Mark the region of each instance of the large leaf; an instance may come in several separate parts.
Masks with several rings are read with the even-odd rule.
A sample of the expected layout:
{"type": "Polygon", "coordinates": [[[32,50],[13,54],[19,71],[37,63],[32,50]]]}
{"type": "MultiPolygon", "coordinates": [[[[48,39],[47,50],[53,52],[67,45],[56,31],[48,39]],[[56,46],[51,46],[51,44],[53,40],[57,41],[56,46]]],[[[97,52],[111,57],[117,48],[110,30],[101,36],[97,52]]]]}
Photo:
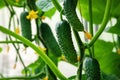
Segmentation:
{"type": "Polygon", "coordinates": [[[41,9],[43,11],[47,11],[53,8],[54,7],[51,1],[52,0],[38,0],[36,3],[37,7],[41,9]]]}
{"type": "MultiPolygon", "coordinates": [[[[98,24],[100,24],[103,18],[103,17],[105,10],[106,4],[106,0],[92,0],[92,5],[93,19],[93,23],[98,24]]],[[[79,1],[78,5],[79,3],[78,7],[81,12],[82,16],[88,21],[90,20],[89,17],[89,10],[88,6],[89,8],[88,4],[89,6],[88,0],[79,0],[79,1]]],[[[120,6],[120,0],[112,0],[111,15],[113,17],[119,17],[120,15],[120,10],[119,12],[120,6]]]]}
{"type": "Polygon", "coordinates": [[[112,52],[113,48],[113,43],[111,42],[107,42],[100,40],[98,40],[95,44],[95,56],[98,60],[100,64],[100,67],[102,71],[108,74],[114,74],[118,76],[119,78],[120,76],[120,74],[119,76],[120,72],[120,55],[119,55],[116,53],[114,53],[112,52]]]}
{"type": "Polygon", "coordinates": [[[0,0],[0,9],[4,7],[5,5],[4,0],[0,0]]]}
{"type": "Polygon", "coordinates": [[[120,18],[116,20],[118,21],[117,22],[114,26],[107,28],[107,32],[115,34],[120,35],[120,18]]]}

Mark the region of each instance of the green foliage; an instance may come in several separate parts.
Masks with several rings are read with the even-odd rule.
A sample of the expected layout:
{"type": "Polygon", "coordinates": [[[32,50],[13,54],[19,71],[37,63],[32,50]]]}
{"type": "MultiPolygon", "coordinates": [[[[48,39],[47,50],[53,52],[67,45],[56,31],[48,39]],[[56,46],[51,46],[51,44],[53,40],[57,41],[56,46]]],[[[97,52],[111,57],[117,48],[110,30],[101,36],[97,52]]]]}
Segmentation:
{"type": "Polygon", "coordinates": [[[113,26],[110,27],[106,29],[107,32],[115,34],[120,35],[120,29],[119,31],[120,27],[120,18],[117,18],[117,23],[113,26]]]}
{"type": "MultiPolygon", "coordinates": [[[[6,0],[8,4],[14,6],[19,7],[23,7],[26,1],[27,0],[6,0]],[[18,1],[18,2],[17,3],[17,1],[18,1]]],[[[3,1],[4,1],[5,0],[3,0],[3,1]]]]}
{"type": "Polygon", "coordinates": [[[4,7],[5,7],[5,5],[4,0],[0,0],[0,9],[4,7]]]}
{"type": "MultiPolygon", "coordinates": [[[[0,0],[0,10],[4,7],[8,8],[10,15],[8,27],[9,29],[3,28],[5,27],[0,26],[0,31],[1,31],[9,35],[9,38],[7,35],[5,41],[0,41],[0,43],[5,43],[7,44],[12,43],[18,53],[19,53],[21,47],[19,46],[22,44],[26,46],[29,45],[39,56],[37,60],[27,66],[25,66],[24,62],[19,54],[19,59],[21,62],[24,68],[21,72],[27,76],[9,77],[0,77],[0,80],[24,79],[31,80],[40,80],[46,77],[47,76],[49,80],[57,80],[58,78],[61,80],[101,80],[114,80],[119,80],[120,76],[120,62],[119,47],[120,39],[119,41],[120,29],[119,31],[120,25],[120,10],[119,12],[120,6],[120,0],[91,0],[92,2],[92,11],[90,11],[89,7],[90,5],[89,0],[0,0]],[[73,75],[70,76],[72,77],[67,78],[60,72],[58,68],[58,64],[63,58],[64,57],[65,62],[71,63],[77,67],[77,74],[73,75]],[[103,40],[98,40],[99,37],[104,30],[107,24],[108,20],[112,18],[112,17],[117,19],[117,23],[113,26],[108,27],[106,30],[111,34],[115,34],[116,37],[117,35],[117,40],[114,40],[114,42],[107,42],[103,40]],[[46,21],[44,22],[43,18],[45,17],[52,18],[57,9],[60,13],[60,15],[61,21],[56,25],[57,41],[56,39],[54,35],[56,34],[52,32],[51,28],[46,21]],[[83,42],[84,37],[80,32],[80,36],[78,31],[82,31],[89,32],[90,29],[90,34],[92,34],[92,30],[94,31],[93,34],[94,34],[92,39],[88,41],[83,42]],[[90,22],[90,26],[85,26],[85,28],[87,27],[88,28],[84,30],[84,25],[80,22],[79,17],[80,17],[76,12],[76,5],[81,14],[81,19],[83,18],[89,22],[90,22]],[[18,33],[12,32],[15,27],[16,29],[16,25],[19,25],[19,21],[21,25],[21,34],[16,34],[18,33]],[[24,10],[23,11],[20,16],[20,20],[17,16],[16,8],[15,7],[19,8],[18,9],[22,8],[24,10]],[[32,18],[38,17],[34,20],[36,25],[32,26],[31,27],[32,24],[30,20],[25,17],[29,15],[30,13],[29,17],[34,17],[32,18]],[[94,32],[96,32],[94,27],[91,26],[94,24],[100,24],[100,27],[97,33],[94,32]],[[44,51],[42,50],[37,47],[42,45],[48,50],[44,51]],[[90,54],[89,57],[83,57],[86,56],[86,49],[88,49],[90,54]],[[31,28],[36,30],[35,35],[32,35],[32,33],[31,28]],[[12,36],[15,37],[15,41],[12,41],[12,36]],[[86,74],[82,74],[84,69],[85,73],[86,74]],[[23,42],[19,44],[19,40],[23,42]],[[79,46],[77,46],[76,45],[74,49],[74,44],[79,46]],[[72,30],[74,34],[70,34],[72,33],[72,30]],[[72,41],[75,39],[77,41],[72,41]],[[77,58],[78,54],[80,56],[77,58]],[[6,4],[3,2],[6,1],[6,4]],[[75,51],[78,49],[78,52],[75,51]],[[89,19],[92,17],[93,19],[89,19]],[[62,54],[63,52],[63,56],[61,56],[62,54]],[[93,16],[89,15],[92,14],[93,16]],[[14,22],[14,25],[10,25],[13,24],[14,22]],[[60,3],[62,2],[63,4],[60,3]],[[35,46],[34,44],[35,41],[35,46]]],[[[0,51],[1,53],[2,49],[0,46],[0,51]]]]}
{"type": "Polygon", "coordinates": [[[119,77],[120,77],[119,72],[120,74],[120,68],[119,70],[120,62],[119,64],[120,56],[120,55],[114,52],[112,52],[113,48],[113,43],[111,42],[106,42],[102,40],[98,40],[95,44],[95,56],[98,60],[100,64],[100,67],[102,71],[108,74],[114,74],[118,76],[119,77]]]}
{"type": "MultiPolygon", "coordinates": [[[[106,4],[106,0],[92,0],[92,8],[93,18],[93,22],[96,24],[100,24],[103,18],[103,17],[105,10],[106,4]]],[[[89,0],[79,0],[78,7],[80,12],[84,18],[88,21],[90,21],[89,16],[89,11],[88,4],[89,6],[88,1],[89,0]]],[[[110,12],[112,18],[113,17],[119,17],[120,15],[120,10],[119,12],[120,4],[120,0],[112,0],[111,14],[110,12]]]]}
{"type": "Polygon", "coordinates": [[[0,46],[0,52],[2,52],[2,48],[0,46]]]}

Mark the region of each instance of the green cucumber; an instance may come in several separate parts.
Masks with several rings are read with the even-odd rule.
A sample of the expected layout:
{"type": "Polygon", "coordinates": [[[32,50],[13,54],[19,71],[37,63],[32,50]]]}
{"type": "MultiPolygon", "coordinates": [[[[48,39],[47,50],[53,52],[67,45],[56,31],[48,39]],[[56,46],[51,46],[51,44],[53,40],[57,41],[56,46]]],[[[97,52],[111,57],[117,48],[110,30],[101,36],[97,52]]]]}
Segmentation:
{"type": "Polygon", "coordinates": [[[95,58],[88,57],[87,56],[83,62],[83,68],[84,68],[87,80],[100,80],[101,79],[100,72],[100,66],[98,62],[95,58]]]}
{"type": "Polygon", "coordinates": [[[41,23],[40,29],[40,33],[42,34],[40,34],[42,38],[48,49],[52,52],[54,56],[59,57],[61,56],[61,51],[59,46],[52,32],[52,31],[47,23],[41,23]]]}
{"type": "MultiPolygon", "coordinates": [[[[22,35],[22,36],[31,41],[32,41],[32,37],[31,24],[30,20],[25,17],[30,13],[26,12],[22,12],[20,16],[21,29],[22,35]]],[[[26,46],[26,45],[25,44],[25,46],[26,46]]]]}
{"type": "Polygon", "coordinates": [[[64,0],[63,9],[64,7],[64,12],[69,23],[70,23],[74,30],[75,29],[77,31],[84,31],[84,29],[83,25],[80,21],[76,13],[76,10],[77,0],[64,0]]]}
{"type": "Polygon", "coordinates": [[[73,63],[77,62],[77,56],[76,52],[74,48],[73,41],[72,43],[71,31],[69,23],[67,21],[63,20],[64,21],[59,21],[61,22],[57,23],[56,27],[56,31],[59,45],[60,45],[61,50],[63,53],[65,57],[68,61],[68,62],[73,63]]]}

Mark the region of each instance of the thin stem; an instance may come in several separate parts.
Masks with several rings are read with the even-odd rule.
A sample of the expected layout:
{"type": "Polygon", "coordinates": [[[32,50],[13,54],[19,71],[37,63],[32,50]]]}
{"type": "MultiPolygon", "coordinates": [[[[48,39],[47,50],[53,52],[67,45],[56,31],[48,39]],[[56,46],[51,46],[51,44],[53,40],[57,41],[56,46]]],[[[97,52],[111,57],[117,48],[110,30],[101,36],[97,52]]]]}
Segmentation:
{"type": "Polygon", "coordinates": [[[51,0],[54,5],[59,12],[61,12],[62,8],[58,1],[59,0],[51,0]]]}
{"type": "Polygon", "coordinates": [[[6,80],[13,79],[11,80],[16,79],[34,79],[40,76],[42,74],[40,73],[37,74],[33,76],[29,76],[25,77],[25,76],[13,77],[5,77],[7,78],[4,77],[0,78],[0,80],[3,79],[1,80],[6,80]]]}
{"type": "Polygon", "coordinates": [[[92,46],[99,37],[105,28],[109,19],[110,15],[111,6],[112,0],[107,0],[107,3],[104,16],[101,24],[100,28],[92,39],[89,44],[89,46],[92,46]]]}
{"type": "Polygon", "coordinates": [[[20,41],[0,41],[0,44],[12,43],[23,43],[20,41]]]}
{"type": "Polygon", "coordinates": [[[5,28],[1,26],[0,27],[0,31],[2,31],[2,32],[10,35],[16,38],[21,41],[25,44],[29,46],[34,50],[36,51],[39,56],[43,59],[46,64],[48,64],[48,65],[50,68],[54,73],[60,80],[68,80],[58,69],[54,63],[52,61],[45,53],[45,52],[39,49],[39,47],[38,47],[28,40],[21,36],[5,28]]]}
{"type": "MultiPolygon", "coordinates": [[[[89,16],[90,22],[89,23],[90,33],[93,37],[94,34],[93,29],[93,22],[92,9],[92,0],[89,0],[89,16]]],[[[94,56],[94,44],[91,48],[92,52],[92,56],[94,56]]]]}
{"type": "Polygon", "coordinates": [[[75,38],[76,39],[79,50],[80,54],[79,52],[80,57],[80,61],[78,63],[78,69],[77,76],[77,80],[82,80],[82,67],[83,63],[84,51],[85,47],[84,49],[84,45],[79,36],[78,32],[73,29],[73,31],[75,38]]]}

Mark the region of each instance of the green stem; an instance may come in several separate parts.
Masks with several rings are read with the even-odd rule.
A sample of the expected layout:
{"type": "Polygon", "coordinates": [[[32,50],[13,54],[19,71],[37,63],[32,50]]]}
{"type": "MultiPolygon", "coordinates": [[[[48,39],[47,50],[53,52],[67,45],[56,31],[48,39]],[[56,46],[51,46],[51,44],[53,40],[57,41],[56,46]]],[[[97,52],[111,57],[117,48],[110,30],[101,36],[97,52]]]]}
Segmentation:
{"type": "Polygon", "coordinates": [[[20,41],[0,41],[0,44],[12,43],[23,43],[20,41]]]}
{"type": "Polygon", "coordinates": [[[59,5],[58,0],[51,0],[54,5],[59,12],[61,12],[62,8],[60,4],[59,5]]]}
{"type": "Polygon", "coordinates": [[[0,80],[2,79],[3,80],[8,80],[13,79],[11,80],[16,79],[34,79],[40,76],[42,74],[40,73],[37,74],[33,76],[29,76],[25,77],[24,76],[16,77],[5,77],[7,78],[4,77],[0,78],[0,80]]]}
{"type": "Polygon", "coordinates": [[[73,29],[73,31],[75,38],[76,39],[79,50],[80,54],[79,52],[80,57],[80,61],[78,63],[78,69],[77,76],[77,80],[82,80],[82,69],[83,63],[84,51],[85,47],[84,49],[84,45],[79,36],[78,32],[73,29]]]}
{"type": "Polygon", "coordinates": [[[21,36],[5,28],[1,26],[0,27],[0,31],[2,31],[2,32],[10,35],[16,38],[21,41],[25,44],[29,46],[38,53],[39,56],[43,59],[46,64],[48,64],[48,65],[50,68],[59,79],[64,80],[68,80],[58,69],[54,63],[52,61],[45,53],[45,52],[39,49],[39,47],[38,47],[28,40],[21,36]]]}
{"type": "MultiPolygon", "coordinates": [[[[90,29],[90,33],[93,37],[94,34],[93,29],[93,22],[92,9],[92,0],[89,0],[89,17],[90,21],[89,25],[90,29]]],[[[92,56],[94,56],[94,44],[91,48],[92,52],[92,56]]]]}
{"type": "Polygon", "coordinates": [[[89,46],[92,46],[99,37],[105,28],[109,19],[110,15],[111,6],[112,0],[107,0],[107,3],[104,16],[101,24],[100,28],[92,39],[89,44],[89,46]]]}

